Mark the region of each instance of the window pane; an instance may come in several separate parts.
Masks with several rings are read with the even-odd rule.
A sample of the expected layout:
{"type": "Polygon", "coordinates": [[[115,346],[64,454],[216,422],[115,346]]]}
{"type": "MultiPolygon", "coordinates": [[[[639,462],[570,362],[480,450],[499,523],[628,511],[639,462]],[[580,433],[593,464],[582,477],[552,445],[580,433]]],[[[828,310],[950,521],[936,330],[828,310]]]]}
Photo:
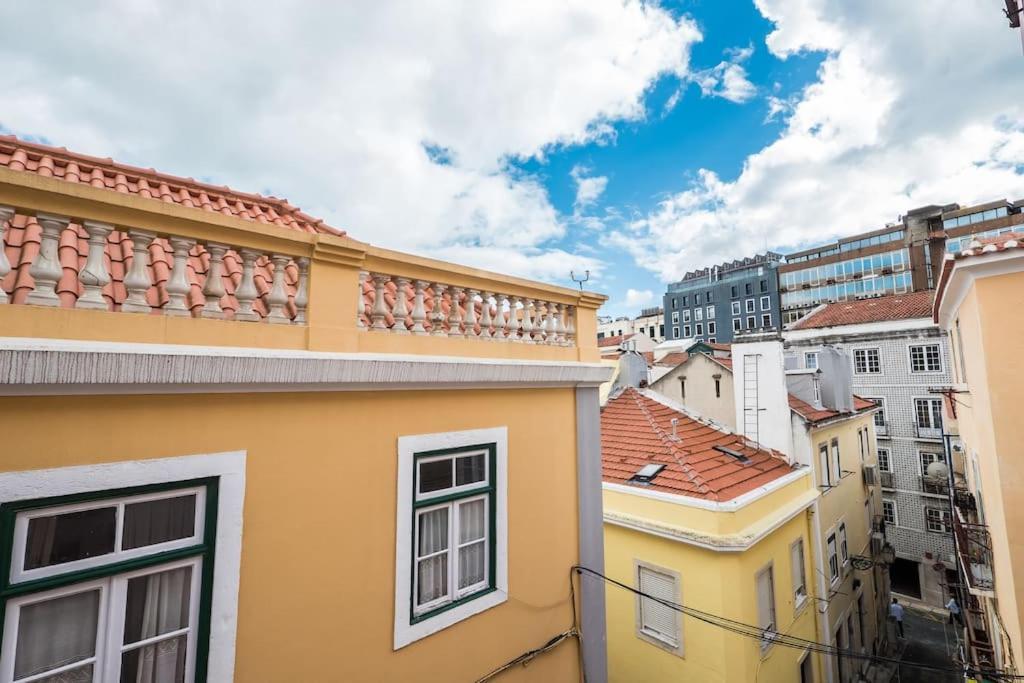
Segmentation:
{"type": "Polygon", "coordinates": [[[95,589],[76,594],[63,596],[25,606],[20,611],[14,669],[14,678],[18,679],[67,665],[93,656],[95,651],[100,590],[95,589]]]}
{"type": "Polygon", "coordinates": [[[419,561],[417,568],[417,605],[422,605],[433,601],[446,595],[448,582],[448,554],[443,554],[428,559],[419,561]]]}
{"type": "Polygon", "coordinates": [[[473,483],[484,481],[486,476],[485,471],[485,454],[482,453],[473,455],[460,457],[456,459],[456,485],[460,486],[473,483]]]}
{"type": "Polygon", "coordinates": [[[459,543],[462,544],[484,538],[485,534],[485,502],[483,498],[459,505],[459,521],[460,525],[459,536],[459,543]]]}
{"type": "Polygon", "coordinates": [[[459,589],[479,583],[484,580],[484,574],[486,541],[482,541],[459,548],[459,589]]]}
{"type": "Polygon", "coordinates": [[[444,459],[435,461],[423,462],[419,464],[419,493],[425,493],[452,487],[452,459],[444,459]]]}
{"type": "Polygon", "coordinates": [[[144,640],[188,626],[192,575],[192,567],[187,566],[172,570],[134,578],[128,581],[125,615],[124,645],[144,640]]]}
{"type": "Polygon", "coordinates": [[[32,683],[92,683],[93,679],[93,665],[89,664],[82,667],[71,670],[66,670],[61,673],[39,679],[35,679],[32,683]]]}
{"type": "Polygon", "coordinates": [[[121,683],[185,683],[187,638],[184,635],[155,643],[123,653],[120,679],[121,683]]]}
{"type": "Polygon", "coordinates": [[[126,550],[193,536],[195,532],[196,495],[189,495],[130,504],[125,506],[122,549],[126,550]]]}
{"type": "Polygon", "coordinates": [[[109,507],[31,519],[28,524],[24,569],[28,570],[111,553],[114,549],[116,518],[116,508],[109,507]]]}
{"type": "Polygon", "coordinates": [[[433,554],[448,548],[448,520],[449,508],[445,507],[429,511],[419,516],[419,529],[418,558],[433,554]]]}

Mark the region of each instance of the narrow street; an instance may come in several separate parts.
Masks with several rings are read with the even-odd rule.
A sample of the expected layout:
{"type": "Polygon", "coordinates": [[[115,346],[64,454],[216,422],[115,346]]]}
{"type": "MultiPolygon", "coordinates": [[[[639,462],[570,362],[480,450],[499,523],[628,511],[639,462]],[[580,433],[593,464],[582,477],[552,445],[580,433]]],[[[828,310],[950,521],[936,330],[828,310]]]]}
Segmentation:
{"type": "MultiPolygon", "coordinates": [[[[947,623],[945,614],[938,614],[909,606],[905,610],[904,628],[907,642],[902,661],[926,664],[933,666],[955,668],[953,659],[956,652],[956,637],[954,629],[947,623]]],[[[935,682],[952,683],[962,679],[952,671],[945,673],[904,665],[900,665],[896,674],[892,680],[900,683],[935,682]]]]}

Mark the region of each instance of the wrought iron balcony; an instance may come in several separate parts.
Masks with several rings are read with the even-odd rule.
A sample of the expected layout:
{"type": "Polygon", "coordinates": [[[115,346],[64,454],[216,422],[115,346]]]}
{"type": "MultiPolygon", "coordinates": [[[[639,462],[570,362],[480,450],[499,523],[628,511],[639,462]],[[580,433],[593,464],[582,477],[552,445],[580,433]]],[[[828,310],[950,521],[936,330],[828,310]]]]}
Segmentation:
{"type": "Polygon", "coordinates": [[[953,527],[956,538],[961,571],[965,577],[968,589],[972,594],[991,595],[994,588],[992,565],[992,547],[990,533],[985,525],[964,522],[958,511],[953,517],[953,527]]]}
{"type": "Polygon", "coordinates": [[[974,494],[963,488],[954,488],[954,503],[959,510],[969,516],[977,511],[977,504],[974,494]]]}
{"type": "Polygon", "coordinates": [[[919,480],[921,492],[931,494],[944,495],[948,495],[948,481],[940,478],[925,476],[920,476],[919,480]]]}

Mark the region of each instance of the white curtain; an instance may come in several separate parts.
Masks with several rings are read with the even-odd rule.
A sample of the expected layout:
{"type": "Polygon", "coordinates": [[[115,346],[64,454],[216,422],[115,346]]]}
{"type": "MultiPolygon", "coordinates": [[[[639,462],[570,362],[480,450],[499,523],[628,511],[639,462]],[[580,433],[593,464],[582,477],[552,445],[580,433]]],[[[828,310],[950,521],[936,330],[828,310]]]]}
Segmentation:
{"type": "MultiPolygon", "coordinates": [[[[67,595],[25,606],[20,611],[15,657],[14,678],[18,679],[67,665],[94,656],[97,633],[97,625],[100,591],[96,589],[72,595],[67,595]]],[[[81,675],[90,674],[92,666],[84,667],[81,675]]]]}
{"type": "MultiPolygon", "coordinates": [[[[183,567],[177,569],[131,580],[129,588],[129,602],[142,601],[141,625],[134,624],[135,628],[126,627],[126,644],[144,640],[188,626],[192,567],[183,567]],[[137,593],[140,589],[145,592],[141,595],[137,593]]],[[[133,680],[137,683],[175,683],[184,680],[184,671],[186,636],[182,636],[157,642],[139,649],[137,656],[126,657],[123,666],[128,667],[134,666],[134,671],[122,671],[121,681],[133,680]]],[[[126,613],[126,619],[131,619],[130,615],[126,613]]]]}
{"type": "MultiPolygon", "coordinates": [[[[417,604],[422,606],[447,594],[448,574],[448,553],[443,553],[436,556],[418,560],[417,570],[418,574],[417,583],[418,587],[417,604]]],[[[449,548],[448,529],[449,508],[439,508],[419,515],[419,537],[417,558],[423,558],[440,552],[449,548]]]]}
{"type": "Polygon", "coordinates": [[[486,514],[485,500],[480,499],[459,505],[459,540],[460,544],[459,555],[459,589],[473,585],[482,581],[484,577],[485,554],[486,546],[485,536],[486,514]]]}

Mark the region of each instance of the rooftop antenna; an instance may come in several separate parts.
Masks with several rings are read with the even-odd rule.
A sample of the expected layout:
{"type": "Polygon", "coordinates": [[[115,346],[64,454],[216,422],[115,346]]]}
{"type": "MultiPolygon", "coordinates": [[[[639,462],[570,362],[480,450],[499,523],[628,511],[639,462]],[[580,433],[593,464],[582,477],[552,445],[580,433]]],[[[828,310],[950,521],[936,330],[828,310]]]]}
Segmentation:
{"type": "Polygon", "coordinates": [[[572,280],[579,285],[580,291],[583,291],[583,284],[589,280],[590,275],[589,270],[585,270],[584,274],[580,279],[575,275],[574,271],[570,271],[570,276],[572,280]]]}

